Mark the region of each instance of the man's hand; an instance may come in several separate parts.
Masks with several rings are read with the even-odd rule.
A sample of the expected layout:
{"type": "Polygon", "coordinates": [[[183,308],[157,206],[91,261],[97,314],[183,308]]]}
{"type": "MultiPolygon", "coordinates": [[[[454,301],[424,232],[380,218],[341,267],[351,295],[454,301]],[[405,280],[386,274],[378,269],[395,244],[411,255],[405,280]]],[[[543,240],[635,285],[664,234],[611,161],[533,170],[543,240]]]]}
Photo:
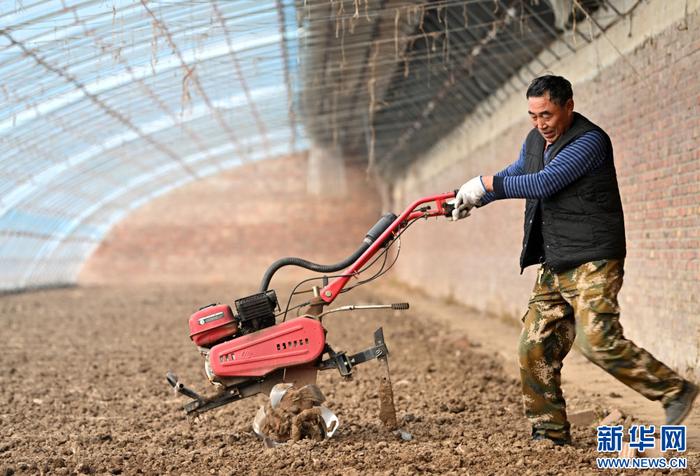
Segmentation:
{"type": "Polygon", "coordinates": [[[448,201],[447,203],[454,206],[452,213],[452,221],[456,221],[470,216],[470,212],[472,207],[468,207],[463,204],[459,207],[456,206],[456,198],[448,201]]]}
{"type": "Polygon", "coordinates": [[[465,207],[470,209],[479,204],[481,199],[486,192],[486,190],[483,184],[480,176],[476,176],[461,186],[461,187],[456,195],[455,204],[455,209],[461,209],[465,207]]]}

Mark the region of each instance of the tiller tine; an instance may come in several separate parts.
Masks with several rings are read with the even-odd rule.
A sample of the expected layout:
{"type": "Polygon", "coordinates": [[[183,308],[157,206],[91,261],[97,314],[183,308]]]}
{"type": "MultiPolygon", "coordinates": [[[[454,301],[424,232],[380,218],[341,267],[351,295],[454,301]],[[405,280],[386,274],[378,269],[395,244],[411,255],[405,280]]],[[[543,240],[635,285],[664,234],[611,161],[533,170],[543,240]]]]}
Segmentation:
{"type": "MultiPolygon", "coordinates": [[[[393,397],[393,390],[391,382],[388,360],[388,350],[377,357],[383,370],[383,375],[379,387],[380,409],[379,417],[383,424],[390,430],[396,430],[398,425],[393,397]]],[[[381,328],[375,332],[375,348],[379,348],[383,347],[386,351],[382,329],[381,328]]]]}
{"type": "Polygon", "coordinates": [[[352,370],[355,365],[374,359],[378,359],[383,371],[383,375],[379,385],[380,408],[380,419],[385,426],[391,430],[396,430],[398,426],[395,408],[393,398],[393,390],[391,384],[388,361],[389,352],[384,340],[383,329],[379,327],[374,334],[374,346],[370,348],[349,357],[343,352],[336,353],[328,345],[326,350],[330,357],[320,363],[319,369],[322,370],[337,368],[342,376],[348,378],[352,377],[352,370]]]}

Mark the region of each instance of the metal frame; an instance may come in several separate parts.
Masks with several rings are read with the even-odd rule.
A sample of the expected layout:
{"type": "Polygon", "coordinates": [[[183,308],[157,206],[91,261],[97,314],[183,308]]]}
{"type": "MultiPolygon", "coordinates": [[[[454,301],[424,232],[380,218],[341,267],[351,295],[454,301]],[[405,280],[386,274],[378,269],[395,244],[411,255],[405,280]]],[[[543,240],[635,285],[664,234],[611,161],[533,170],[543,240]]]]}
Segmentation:
{"type": "Polygon", "coordinates": [[[80,267],[115,222],[147,201],[181,185],[249,161],[261,160],[305,150],[310,143],[332,146],[346,155],[346,161],[368,162],[386,177],[410,164],[452,128],[495,111],[508,94],[491,92],[526,85],[530,76],[548,68],[539,51],[548,51],[554,59],[572,53],[615,23],[629,14],[638,3],[607,1],[588,15],[589,28],[559,33],[541,16],[543,0],[538,10],[526,0],[370,0],[361,3],[356,15],[354,0],[205,0],[200,2],[111,0],[27,0],[0,14],[0,202],[0,291],[74,282],[80,267]],[[565,40],[566,52],[554,51],[549,42],[555,37],[565,40]],[[528,40],[538,47],[514,56],[528,40]],[[515,7],[516,17],[504,23],[504,12],[515,7]]]}

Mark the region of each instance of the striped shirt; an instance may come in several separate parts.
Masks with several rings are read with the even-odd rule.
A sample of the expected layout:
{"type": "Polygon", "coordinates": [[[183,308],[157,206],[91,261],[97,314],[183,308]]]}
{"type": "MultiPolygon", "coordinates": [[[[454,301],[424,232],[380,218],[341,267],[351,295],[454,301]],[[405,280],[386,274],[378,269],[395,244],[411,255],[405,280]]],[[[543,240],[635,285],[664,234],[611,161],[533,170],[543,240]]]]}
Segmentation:
{"type": "Polygon", "coordinates": [[[487,192],[481,200],[482,206],[498,199],[511,198],[521,198],[540,199],[549,197],[586,174],[597,169],[604,161],[607,155],[607,142],[600,131],[594,130],[585,133],[561,149],[552,162],[548,158],[548,148],[544,155],[544,168],[536,173],[526,174],[525,169],[525,144],[523,143],[518,160],[496,174],[493,181],[494,192],[487,192]]]}

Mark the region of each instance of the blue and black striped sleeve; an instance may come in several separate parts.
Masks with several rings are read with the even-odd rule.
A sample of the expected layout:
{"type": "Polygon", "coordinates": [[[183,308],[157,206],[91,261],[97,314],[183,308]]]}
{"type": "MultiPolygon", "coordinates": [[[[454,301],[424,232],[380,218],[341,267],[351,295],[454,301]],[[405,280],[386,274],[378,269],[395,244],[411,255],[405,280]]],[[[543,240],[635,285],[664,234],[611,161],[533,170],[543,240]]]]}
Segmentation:
{"type": "MultiPolygon", "coordinates": [[[[525,143],[523,143],[518,160],[494,175],[494,177],[519,176],[525,174],[525,143]]],[[[495,192],[488,192],[482,197],[480,206],[484,206],[497,198],[495,192]]]]}
{"type": "Polygon", "coordinates": [[[494,192],[494,199],[513,198],[525,198],[542,199],[552,195],[587,173],[599,167],[604,161],[607,156],[607,142],[604,136],[600,131],[594,130],[584,134],[563,148],[552,161],[545,165],[544,169],[536,173],[498,176],[494,176],[493,184],[494,192]]]}

